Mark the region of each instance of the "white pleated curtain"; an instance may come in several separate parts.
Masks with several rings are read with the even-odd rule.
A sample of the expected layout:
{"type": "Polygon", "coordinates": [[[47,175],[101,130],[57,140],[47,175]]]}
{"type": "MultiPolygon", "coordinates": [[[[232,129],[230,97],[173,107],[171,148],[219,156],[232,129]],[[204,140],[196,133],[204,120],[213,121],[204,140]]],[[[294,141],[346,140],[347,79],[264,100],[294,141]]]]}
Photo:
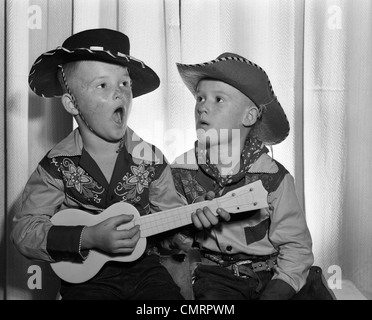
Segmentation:
{"type": "Polygon", "coordinates": [[[161,87],[154,92],[134,100],[129,125],[145,139],[157,145],[171,162],[179,154],[191,148],[195,139],[193,113],[194,101],[178,75],[175,62],[196,63],[212,60],[225,51],[238,53],[255,62],[267,71],[276,94],[287,114],[292,132],[284,142],[273,148],[273,156],[294,175],[299,199],[305,210],[308,223],[313,239],[316,264],[322,267],[327,279],[331,274],[332,266],[341,266],[342,278],[350,280],[368,297],[372,299],[372,251],[369,243],[372,237],[372,219],[370,213],[372,184],[369,179],[372,142],[371,125],[372,72],[369,59],[372,55],[372,5],[370,0],[360,0],[356,3],[348,0],[193,0],[7,0],[0,5],[0,30],[4,30],[0,42],[0,101],[4,111],[0,116],[3,139],[0,145],[3,156],[0,160],[1,190],[0,202],[4,210],[0,217],[0,298],[13,299],[49,298],[54,296],[58,282],[47,264],[29,261],[19,255],[9,241],[12,217],[20,207],[22,190],[29,176],[39,161],[51,147],[70,132],[74,125],[71,119],[62,109],[58,100],[38,98],[29,90],[27,82],[29,68],[38,55],[59,45],[71,34],[89,28],[105,27],[120,30],[130,37],[132,55],[142,60],[157,72],[161,80],[161,87]],[[28,268],[35,265],[41,266],[43,276],[42,289],[29,289],[31,272],[28,268]],[[40,10],[41,25],[35,20],[40,10]]]}

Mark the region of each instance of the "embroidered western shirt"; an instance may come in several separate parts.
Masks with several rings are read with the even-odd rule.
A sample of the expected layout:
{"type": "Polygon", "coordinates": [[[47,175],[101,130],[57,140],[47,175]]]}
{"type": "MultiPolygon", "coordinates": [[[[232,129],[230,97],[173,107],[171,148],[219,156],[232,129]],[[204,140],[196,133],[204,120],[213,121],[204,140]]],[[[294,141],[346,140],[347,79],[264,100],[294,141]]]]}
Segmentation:
{"type": "MultiPolygon", "coordinates": [[[[234,189],[260,179],[268,193],[268,201],[269,207],[245,213],[236,213],[229,222],[222,222],[216,227],[196,233],[195,239],[199,244],[200,248],[217,253],[230,254],[242,253],[252,255],[267,255],[278,253],[277,264],[273,278],[283,281],[297,292],[302,288],[306,281],[309,269],[313,263],[312,242],[303,211],[298,201],[293,178],[281,164],[273,160],[267,153],[263,153],[253,164],[240,181],[227,186],[222,189],[212,177],[204,172],[197,163],[194,149],[178,157],[171,166],[174,180],[177,190],[186,203],[191,203],[199,196],[210,190],[217,192],[218,197],[234,189]]],[[[181,241],[185,242],[184,237],[180,236],[181,241]]]]}
{"type": "Polygon", "coordinates": [[[15,245],[23,255],[31,259],[37,259],[51,262],[63,260],[80,261],[84,259],[79,250],[79,242],[83,226],[54,226],[49,219],[58,211],[69,208],[73,208],[86,211],[92,214],[98,214],[114,203],[122,201],[132,204],[142,216],[152,212],[166,210],[183,205],[175,189],[169,165],[160,150],[144,141],[128,128],[125,137],[124,146],[119,153],[116,162],[111,181],[107,181],[97,164],[84,148],[78,128],[58,144],[42,159],[26,184],[22,198],[22,207],[15,217],[11,237],[15,245]]]}

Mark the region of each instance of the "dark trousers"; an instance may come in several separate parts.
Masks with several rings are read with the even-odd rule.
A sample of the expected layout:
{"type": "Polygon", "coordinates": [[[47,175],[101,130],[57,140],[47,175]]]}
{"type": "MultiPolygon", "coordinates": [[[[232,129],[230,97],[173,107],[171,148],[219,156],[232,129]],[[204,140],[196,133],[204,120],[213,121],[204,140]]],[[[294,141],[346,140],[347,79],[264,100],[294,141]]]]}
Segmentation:
{"type": "Polygon", "coordinates": [[[206,265],[200,264],[195,270],[194,277],[195,281],[193,286],[195,299],[198,300],[254,300],[259,299],[260,294],[274,274],[270,271],[261,271],[256,273],[259,279],[253,278],[243,278],[234,276],[230,270],[219,266],[206,265]],[[260,280],[262,289],[258,290],[259,282],[260,280]]]}
{"type": "MultiPolygon", "coordinates": [[[[256,273],[257,278],[242,278],[234,276],[231,271],[223,267],[211,265],[200,264],[194,271],[194,295],[196,300],[257,300],[274,274],[272,271],[261,271],[256,273]]],[[[320,267],[316,266],[312,266],[308,275],[306,283],[302,289],[290,299],[294,300],[334,300],[335,296],[327,286],[320,267]]]]}
{"type": "Polygon", "coordinates": [[[150,255],[144,256],[136,261],[127,263],[111,262],[106,263],[97,275],[86,282],[79,284],[73,284],[62,281],[60,292],[63,300],[185,300],[180,293],[180,289],[175,283],[165,267],[160,264],[158,255],[150,255]]]}

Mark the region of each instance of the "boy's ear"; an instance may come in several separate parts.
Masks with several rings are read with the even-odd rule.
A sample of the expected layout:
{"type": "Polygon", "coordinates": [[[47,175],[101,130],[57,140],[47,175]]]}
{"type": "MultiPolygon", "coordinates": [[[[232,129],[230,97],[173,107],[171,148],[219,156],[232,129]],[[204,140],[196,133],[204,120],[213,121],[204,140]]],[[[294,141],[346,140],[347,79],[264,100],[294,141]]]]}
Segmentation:
{"type": "Polygon", "coordinates": [[[249,127],[253,126],[256,122],[259,115],[259,111],[257,107],[254,105],[252,105],[247,108],[243,118],[242,123],[245,127],[249,127]]]}
{"type": "Polygon", "coordinates": [[[75,103],[74,100],[70,94],[66,93],[60,98],[64,107],[67,112],[74,116],[78,115],[79,113],[78,109],[75,107],[75,103]]]}

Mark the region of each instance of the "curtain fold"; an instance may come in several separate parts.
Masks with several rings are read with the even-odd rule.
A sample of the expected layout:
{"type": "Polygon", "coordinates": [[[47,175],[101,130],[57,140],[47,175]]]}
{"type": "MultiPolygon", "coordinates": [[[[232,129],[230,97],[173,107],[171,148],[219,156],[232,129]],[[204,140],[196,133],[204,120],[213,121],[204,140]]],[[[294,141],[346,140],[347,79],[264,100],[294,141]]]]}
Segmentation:
{"type": "Polygon", "coordinates": [[[313,236],[316,261],[326,270],[331,266],[341,266],[343,279],[351,279],[370,299],[372,291],[371,268],[372,250],[368,244],[371,238],[372,228],[372,220],[367,206],[371,205],[371,199],[368,195],[371,191],[372,184],[369,177],[371,167],[369,159],[372,155],[371,142],[372,138],[370,123],[372,116],[370,106],[372,71],[368,60],[372,52],[372,25],[371,21],[372,7],[370,1],[360,1],[357,5],[348,1],[315,1],[306,1],[304,74],[305,78],[304,97],[304,141],[305,205],[309,226],[313,236]]]}
{"type": "Polygon", "coordinates": [[[149,94],[134,99],[129,125],[143,138],[161,149],[169,161],[192,147],[196,137],[194,127],[194,99],[181,80],[176,67],[176,62],[191,64],[209,61],[228,51],[237,53],[260,65],[268,74],[274,90],[288,117],[291,127],[290,135],[283,143],[273,147],[273,157],[284,165],[295,177],[297,194],[304,209],[313,240],[316,263],[322,268],[327,279],[332,275],[327,268],[340,265],[343,279],[351,280],[368,298],[372,299],[372,250],[369,244],[372,234],[372,217],[369,213],[372,202],[372,183],[370,178],[372,149],[372,107],[372,68],[369,61],[372,54],[372,4],[371,0],[358,0],[358,4],[347,0],[101,0],[5,0],[0,3],[0,104],[4,111],[0,116],[0,127],[4,137],[0,143],[0,228],[0,299],[53,299],[58,291],[58,280],[47,264],[27,260],[18,253],[8,239],[13,216],[20,209],[22,191],[30,175],[46,152],[71,131],[74,126],[71,116],[65,112],[58,99],[45,99],[37,97],[28,87],[28,73],[31,65],[39,55],[60,45],[70,35],[88,28],[112,28],[123,32],[129,36],[131,44],[131,55],[142,60],[158,74],[161,80],[160,88],[149,94]],[[29,289],[28,282],[31,275],[28,268],[34,265],[42,267],[42,289],[29,289]]]}
{"type": "MultiPolygon", "coordinates": [[[[6,169],[5,160],[6,156],[5,155],[6,146],[5,137],[5,111],[0,113],[0,135],[2,138],[0,141],[0,208],[0,277],[0,300],[5,299],[6,277],[6,259],[1,257],[6,257],[6,236],[7,232],[6,223],[6,215],[5,188],[6,176],[5,167],[6,169]]],[[[1,2],[0,5],[0,55],[0,110],[5,110],[5,40],[5,2],[1,2]]]]}
{"type": "Polygon", "coordinates": [[[304,139],[305,205],[309,227],[312,232],[316,262],[324,267],[332,265],[340,265],[339,254],[340,231],[345,197],[345,170],[346,148],[345,141],[346,116],[345,93],[345,60],[346,56],[345,47],[346,36],[338,29],[334,29],[328,25],[330,17],[327,10],[330,5],[330,1],[305,1],[305,19],[304,90],[304,139]]]}
{"type": "MultiPolygon", "coordinates": [[[[28,143],[29,139],[28,132],[29,125],[28,118],[29,114],[28,109],[28,84],[27,77],[29,44],[28,31],[26,23],[28,18],[27,11],[30,3],[23,1],[7,1],[6,14],[7,26],[6,43],[7,53],[5,58],[6,70],[6,88],[5,92],[6,96],[6,148],[7,152],[6,165],[7,174],[6,199],[8,230],[11,230],[11,219],[15,212],[20,209],[20,204],[21,194],[29,174],[28,166],[29,160],[29,147],[28,143]],[[23,24],[23,28],[18,27],[23,24]],[[20,140],[16,137],[22,137],[20,140]]],[[[12,296],[13,291],[21,297],[26,299],[32,297],[27,292],[18,287],[17,283],[18,279],[22,280],[26,280],[27,274],[27,268],[30,263],[18,255],[13,253],[10,242],[6,238],[7,248],[7,283],[6,294],[12,296]],[[8,272],[11,270],[15,272],[8,272]]],[[[8,237],[8,233],[4,236],[8,237]]]]}
{"type": "Polygon", "coordinates": [[[14,0],[6,2],[6,55],[5,59],[6,69],[5,109],[6,119],[6,174],[7,178],[6,191],[7,227],[6,241],[7,245],[6,265],[7,271],[6,299],[25,299],[49,297],[55,295],[56,291],[57,279],[47,264],[27,260],[15,251],[9,240],[9,233],[12,227],[12,218],[20,208],[22,192],[25,184],[38,163],[48,150],[68,134],[72,128],[72,119],[61,106],[57,99],[43,99],[32,93],[28,85],[28,75],[31,65],[42,52],[53,49],[71,34],[72,16],[72,1],[62,1],[57,0],[47,1],[21,1],[14,0]],[[28,281],[33,274],[29,266],[39,266],[42,271],[42,290],[29,289],[28,281]]]}
{"type": "Polygon", "coordinates": [[[370,61],[372,54],[372,1],[362,0],[356,6],[349,2],[345,2],[343,31],[346,39],[345,49],[346,53],[345,64],[346,74],[345,89],[345,116],[347,120],[345,137],[345,142],[347,149],[345,170],[345,198],[342,218],[340,250],[341,262],[345,276],[354,282],[368,298],[372,300],[372,249],[369,244],[372,237],[372,222],[371,207],[372,181],[370,177],[372,170],[372,128],[371,124],[372,118],[372,110],[371,106],[372,96],[372,67],[370,61]]]}

